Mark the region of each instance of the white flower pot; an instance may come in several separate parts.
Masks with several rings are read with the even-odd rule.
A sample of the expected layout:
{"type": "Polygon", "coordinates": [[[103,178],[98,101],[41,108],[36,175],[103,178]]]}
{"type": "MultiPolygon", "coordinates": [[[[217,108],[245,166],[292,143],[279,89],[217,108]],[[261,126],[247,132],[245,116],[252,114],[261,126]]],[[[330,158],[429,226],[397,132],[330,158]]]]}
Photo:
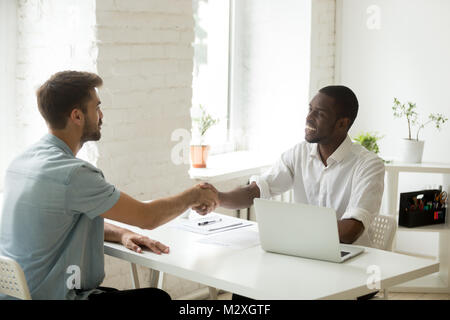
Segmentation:
{"type": "Polygon", "coordinates": [[[413,163],[421,163],[423,154],[424,146],[424,141],[411,140],[407,139],[401,139],[399,145],[398,151],[399,153],[398,157],[398,161],[402,162],[413,163]]]}

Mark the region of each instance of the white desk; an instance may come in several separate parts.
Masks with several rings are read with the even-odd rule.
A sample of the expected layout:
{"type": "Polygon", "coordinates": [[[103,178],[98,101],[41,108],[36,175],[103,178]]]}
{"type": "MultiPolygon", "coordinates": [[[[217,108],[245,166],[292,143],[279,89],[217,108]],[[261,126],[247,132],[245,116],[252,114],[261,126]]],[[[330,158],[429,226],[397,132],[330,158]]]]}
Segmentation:
{"type": "MultiPolygon", "coordinates": [[[[108,221],[160,241],[170,246],[170,254],[159,255],[146,251],[140,255],[116,243],[105,242],[105,254],[156,270],[172,274],[176,276],[252,298],[259,299],[350,299],[375,291],[369,289],[366,284],[371,275],[367,267],[374,265],[378,266],[380,271],[381,289],[388,288],[395,285],[436,272],[439,268],[439,263],[425,259],[369,248],[364,253],[341,264],[314,260],[264,252],[259,245],[244,249],[235,249],[196,242],[204,235],[184,231],[165,225],[152,231],[144,230],[112,221],[108,221]]],[[[246,228],[257,230],[257,224],[246,228]]]]}

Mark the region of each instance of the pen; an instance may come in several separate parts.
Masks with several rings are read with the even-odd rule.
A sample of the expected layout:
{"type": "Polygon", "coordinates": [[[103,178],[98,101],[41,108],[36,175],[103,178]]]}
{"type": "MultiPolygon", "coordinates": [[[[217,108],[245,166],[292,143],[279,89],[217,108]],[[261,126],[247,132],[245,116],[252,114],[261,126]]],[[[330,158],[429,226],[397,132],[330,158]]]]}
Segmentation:
{"type": "Polygon", "coordinates": [[[213,220],[201,222],[198,223],[198,226],[201,226],[211,224],[217,222],[219,222],[223,219],[219,219],[217,220],[213,220]]]}

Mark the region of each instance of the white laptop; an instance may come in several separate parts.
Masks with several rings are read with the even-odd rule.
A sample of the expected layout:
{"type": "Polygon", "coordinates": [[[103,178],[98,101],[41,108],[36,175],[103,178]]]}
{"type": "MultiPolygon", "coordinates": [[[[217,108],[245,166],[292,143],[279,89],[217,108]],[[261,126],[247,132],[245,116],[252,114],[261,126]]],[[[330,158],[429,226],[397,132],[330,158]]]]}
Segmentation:
{"type": "Polygon", "coordinates": [[[290,203],[256,198],[254,200],[256,219],[258,224],[260,241],[262,248],[266,251],[314,259],[336,262],[340,263],[363,252],[365,248],[349,245],[340,244],[339,240],[336,213],[333,209],[298,203],[290,203]]]}

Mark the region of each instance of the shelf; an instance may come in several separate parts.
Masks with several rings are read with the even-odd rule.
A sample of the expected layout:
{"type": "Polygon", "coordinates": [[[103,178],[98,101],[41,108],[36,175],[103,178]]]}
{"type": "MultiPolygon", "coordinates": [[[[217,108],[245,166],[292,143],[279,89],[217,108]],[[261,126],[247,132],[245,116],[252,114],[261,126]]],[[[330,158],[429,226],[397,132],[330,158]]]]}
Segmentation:
{"type": "Polygon", "coordinates": [[[398,231],[417,232],[444,232],[450,230],[449,226],[446,224],[437,224],[435,225],[430,225],[426,226],[409,228],[401,226],[398,226],[397,232],[398,231]]]}
{"type": "Polygon", "coordinates": [[[389,292],[414,292],[435,293],[448,293],[449,289],[448,285],[445,281],[441,279],[438,272],[437,272],[430,275],[407,282],[393,287],[388,289],[389,292]]]}
{"type": "Polygon", "coordinates": [[[385,164],[386,171],[408,172],[427,173],[431,173],[450,174],[450,163],[435,163],[431,162],[415,163],[392,162],[385,164]]]}

